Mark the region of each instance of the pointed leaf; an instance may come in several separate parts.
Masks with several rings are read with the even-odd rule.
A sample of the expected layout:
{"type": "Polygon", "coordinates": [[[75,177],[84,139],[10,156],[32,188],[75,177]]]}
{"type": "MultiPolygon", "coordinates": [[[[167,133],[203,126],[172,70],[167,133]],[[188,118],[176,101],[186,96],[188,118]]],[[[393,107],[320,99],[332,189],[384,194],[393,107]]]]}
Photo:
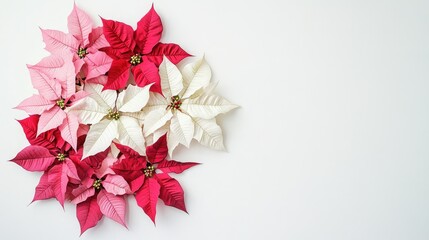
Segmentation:
{"type": "Polygon", "coordinates": [[[144,133],[145,138],[146,137],[153,133],[158,129],[164,126],[173,116],[172,111],[164,109],[160,109],[151,111],[145,118],[143,129],[144,133]]]}
{"type": "Polygon", "coordinates": [[[67,175],[69,178],[74,179],[80,181],[80,179],[78,175],[76,166],[73,161],[69,159],[65,159],[63,162],[64,167],[67,175]]]}
{"type": "Polygon", "coordinates": [[[73,149],[77,150],[77,131],[79,126],[79,122],[78,117],[77,117],[73,114],[66,114],[66,117],[63,122],[59,127],[59,129],[61,133],[62,138],[71,145],[73,149]]]}
{"type": "Polygon", "coordinates": [[[110,90],[104,90],[103,92],[103,85],[98,84],[94,84],[90,83],[92,84],[85,84],[84,90],[92,95],[89,96],[94,99],[100,106],[106,109],[112,109],[115,107],[115,103],[117,96],[117,95],[116,91],[110,90]]]}
{"type": "Polygon", "coordinates": [[[148,159],[149,162],[154,163],[158,163],[164,160],[166,157],[168,153],[166,135],[165,135],[160,138],[155,143],[151,145],[146,148],[146,155],[148,159]]]}
{"type": "Polygon", "coordinates": [[[143,87],[153,83],[152,88],[151,86],[150,91],[155,92],[162,94],[160,75],[159,74],[158,67],[153,63],[149,61],[145,60],[143,60],[143,62],[132,68],[133,75],[136,83],[138,86],[143,87]]]}
{"type": "Polygon", "coordinates": [[[48,169],[54,162],[56,157],[51,154],[48,149],[40,146],[28,146],[19,152],[14,159],[10,160],[28,171],[44,171],[48,169]]]}
{"type": "Polygon", "coordinates": [[[55,137],[53,131],[49,131],[42,134],[36,137],[37,133],[37,129],[38,123],[40,116],[36,115],[32,115],[25,119],[19,120],[18,121],[22,127],[27,139],[31,145],[36,145],[44,147],[50,150],[56,149],[55,142],[56,144],[55,137]]]}
{"type": "Polygon", "coordinates": [[[42,71],[37,69],[29,68],[32,83],[34,88],[38,90],[39,94],[48,100],[57,100],[61,98],[61,84],[52,79],[42,71]]]}
{"type": "Polygon", "coordinates": [[[183,88],[182,80],[182,76],[178,68],[165,57],[163,61],[159,67],[159,72],[161,80],[161,82],[162,92],[166,99],[170,99],[173,96],[175,96],[179,94],[183,88]]]}
{"type": "Polygon", "coordinates": [[[117,128],[117,121],[105,119],[98,123],[91,126],[84,144],[84,151],[83,158],[89,157],[105,150],[109,147],[113,139],[117,137],[118,133],[117,128]]]}
{"type": "Polygon", "coordinates": [[[126,227],[125,216],[126,206],[125,201],[123,196],[117,196],[113,194],[109,193],[105,190],[101,190],[98,194],[97,198],[97,202],[99,206],[102,213],[106,216],[126,227]]]}
{"type": "Polygon", "coordinates": [[[30,114],[41,114],[45,111],[48,110],[54,106],[55,106],[55,102],[46,99],[39,95],[34,95],[30,97],[21,102],[17,107],[14,108],[22,110],[30,114]]]}
{"type": "Polygon", "coordinates": [[[144,155],[145,155],[145,142],[142,131],[142,128],[137,120],[133,118],[125,116],[121,116],[118,121],[118,141],[122,144],[127,146],[138,152],[139,154],[144,155]]]}
{"type": "MultiPolygon", "coordinates": [[[[114,142],[115,146],[120,150],[120,152],[126,156],[126,158],[139,158],[141,155],[137,152],[131,148],[127,146],[117,143],[114,142]]],[[[138,169],[128,169],[131,170],[139,170],[140,168],[138,169]]]]}
{"type": "Polygon", "coordinates": [[[118,175],[107,175],[106,179],[102,182],[103,186],[106,190],[106,191],[115,195],[123,195],[131,192],[130,187],[123,177],[118,175]]]}
{"type": "Polygon", "coordinates": [[[111,67],[108,73],[108,79],[106,84],[103,89],[104,90],[108,89],[117,90],[124,88],[125,88],[126,85],[129,77],[130,70],[130,63],[126,60],[120,59],[118,60],[113,60],[111,67]]]}
{"type": "Polygon", "coordinates": [[[88,51],[90,52],[94,52],[102,48],[108,47],[110,45],[104,36],[103,31],[103,27],[97,27],[93,29],[89,36],[89,42],[88,51]]]}
{"type": "Polygon", "coordinates": [[[150,85],[142,88],[137,86],[129,85],[127,88],[118,95],[117,104],[116,104],[119,111],[124,112],[137,112],[141,110],[146,104],[148,102],[149,96],[149,91],[150,85]]]}
{"type": "Polygon", "coordinates": [[[172,178],[166,174],[157,174],[156,177],[161,187],[160,190],[160,197],[166,205],[174,207],[181,210],[185,212],[187,212],[184,199],[184,192],[181,186],[178,181],[173,178],[172,178]]]}
{"type": "Polygon", "coordinates": [[[36,201],[41,200],[49,199],[55,197],[55,194],[51,187],[51,186],[48,181],[48,173],[46,172],[44,172],[40,179],[39,184],[36,186],[35,191],[35,193],[32,202],[36,201]]]}
{"type": "Polygon", "coordinates": [[[122,54],[124,58],[130,57],[133,53],[135,46],[135,42],[133,36],[133,31],[132,27],[124,23],[116,21],[109,20],[101,18],[103,25],[103,30],[105,38],[109,42],[111,47],[118,51],[122,54]]]}
{"type": "Polygon", "coordinates": [[[166,44],[162,43],[158,43],[153,49],[146,57],[157,66],[159,66],[163,60],[163,57],[166,56],[172,63],[177,64],[182,60],[187,57],[192,56],[182,49],[179,45],[170,43],[166,44]]]}
{"type": "Polygon", "coordinates": [[[73,204],[78,204],[87,201],[87,199],[95,195],[95,188],[91,186],[92,187],[87,188],[87,187],[82,185],[78,188],[74,190],[73,189],[72,195],[73,193],[74,197],[71,201],[73,204]]]}
{"type": "Polygon", "coordinates": [[[89,79],[104,75],[108,72],[111,66],[113,60],[105,53],[100,51],[96,51],[98,52],[88,54],[84,59],[86,63],[88,68],[88,72],[86,78],[89,79]]]}
{"type": "Polygon", "coordinates": [[[176,116],[171,119],[170,130],[170,132],[174,133],[174,135],[170,134],[170,137],[176,138],[178,142],[187,147],[189,147],[189,145],[193,137],[194,133],[194,125],[192,119],[187,115],[177,110],[176,115],[176,116]]]}
{"type": "Polygon", "coordinates": [[[137,191],[135,196],[138,206],[140,206],[155,224],[156,210],[156,206],[159,194],[160,194],[160,186],[156,179],[152,178],[146,178],[143,185],[140,189],[141,190],[137,191]]]}
{"type": "Polygon", "coordinates": [[[211,77],[211,71],[210,67],[207,63],[204,58],[202,58],[194,62],[185,66],[182,72],[185,84],[183,92],[182,98],[188,98],[192,96],[196,91],[208,85],[210,81],[211,77]]]}
{"type": "Polygon", "coordinates": [[[92,30],[92,21],[88,15],[74,4],[74,7],[72,11],[68,17],[68,27],[69,33],[70,33],[78,40],[81,45],[81,47],[85,47],[89,42],[88,37],[92,30]]]}
{"type": "Polygon", "coordinates": [[[195,127],[194,138],[203,145],[211,148],[217,150],[225,150],[225,148],[223,142],[223,137],[221,128],[218,126],[215,119],[209,119],[209,120],[198,118],[193,118],[194,123],[195,127]]]}
{"type": "Polygon", "coordinates": [[[79,48],[79,43],[73,35],[64,33],[56,30],[47,30],[41,29],[42,33],[43,39],[46,45],[45,49],[50,52],[54,54],[60,54],[66,52],[77,52],[78,46],[79,48]]]}
{"type": "Polygon", "coordinates": [[[151,52],[154,46],[158,43],[160,39],[162,34],[163,28],[161,20],[159,16],[152,5],[152,7],[149,11],[137,24],[137,28],[135,34],[137,44],[142,52],[143,54],[147,54],[151,52]]]}
{"type": "Polygon", "coordinates": [[[49,170],[48,177],[49,184],[52,186],[52,190],[53,190],[55,194],[55,198],[58,200],[62,207],[63,206],[64,206],[65,195],[67,188],[68,181],[67,170],[68,172],[67,167],[63,164],[59,164],[54,166],[49,170]]]}
{"type": "Polygon", "coordinates": [[[166,160],[161,162],[160,162],[157,167],[157,169],[161,170],[164,173],[169,173],[173,172],[174,173],[179,174],[188,169],[194,166],[199,164],[200,163],[188,162],[180,162],[172,160],[166,160]]]}
{"type": "Polygon", "coordinates": [[[148,101],[146,105],[143,110],[146,113],[148,113],[154,110],[166,110],[168,105],[170,104],[170,98],[168,101],[160,94],[152,92],[149,93],[150,96],[148,101]]]}
{"type": "Polygon", "coordinates": [[[215,117],[219,114],[226,113],[238,106],[231,103],[225,99],[219,96],[213,95],[204,95],[194,99],[187,99],[183,101],[181,108],[186,112],[193,117],[196,117],[206,119],[210,119],[215,117]]]}
{"type": "Polygon", "coordinates": [[[37,135],[38,135],[49,130],[56,128],[61,125],[66,117],[66,113],[60,108],[56,106],[51,109],[43,113],[40,117],[38,124],[38,131],[37,135]]]}
{"type": "Polygon", "coordinates": [[[98,104],[94,99],[90,97],[83,101],[75,105],[71,106],[68,110],[69,114],[74,114],[78,116],[79,116],[80,122],[84,124],[94,124],[100,122],[108,113],[109,108],[105,108],[99,105],[98,104]]]}
{"type": "Polygon", "coordinates": [[[82,203],[77,204],[76,209],[76,213],[80,226],[81,230],[81,234],[83,234],[86,230],[91,228],[97,225],[97,224],[101,219],[103,215],[101,211],[97,202],[97,197],[93,197],[82,203]]]}

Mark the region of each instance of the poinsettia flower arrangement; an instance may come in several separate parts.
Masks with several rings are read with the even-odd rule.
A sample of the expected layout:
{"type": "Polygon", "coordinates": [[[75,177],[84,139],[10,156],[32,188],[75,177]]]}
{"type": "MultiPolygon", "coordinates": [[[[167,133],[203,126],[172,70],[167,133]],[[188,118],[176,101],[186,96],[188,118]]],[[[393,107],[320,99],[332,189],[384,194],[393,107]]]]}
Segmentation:
{"type": "Polygon", "coordinates": [[[122,22],[102,18],[103,27],[95,27],[89,15],[75,5],[68,19],[68,33],[55,30],[41,29],[45,48],[51,55],[34,65],[28,65],[32,84],[38,93],[22,101],[16,108],[25,111],[30,116],[19,121],[30,145],[19,152],[11,161],[28,171],[43,172],[35,191],[33,201],[55,198],[64,207],[65,201],[76,205],[76,213],[82,233],[95,226],[104,215],[126,227],[126,200],[133,195],[137,203],[155,224],[157,202],[160,198],[165,204],[186,212],[184,193],[181,184],[170,175],[180,173],[198,164],[194,162],[182,162],[171,159],[174,150],[179,144],[188,147],[193,139],[206,146],[219,150],[224,149],[222,131],[215,119],[217,115],[226,113],[237,106],[212,93],[215,86],[211,81],[211,69],[203,57],[179,69],[177,64],[190,55],[177,44],[160,42],[163,29],[161,19],[153,7],[137,24],[136,30],[122,22]]]}

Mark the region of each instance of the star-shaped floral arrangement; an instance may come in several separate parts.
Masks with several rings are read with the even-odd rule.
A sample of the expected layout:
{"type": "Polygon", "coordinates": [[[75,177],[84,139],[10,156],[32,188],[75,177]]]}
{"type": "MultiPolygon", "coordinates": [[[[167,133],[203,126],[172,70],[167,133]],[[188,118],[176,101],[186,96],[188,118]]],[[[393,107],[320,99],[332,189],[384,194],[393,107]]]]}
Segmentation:
{"type": "Polygon", "coordinates": [[[31,82],[37,93],[22,101],[16,108],[30,115],[26,118],[18,121],[24,132],[29,144],[11,160],[26,170],[42,173],[32,201],[55,199],[64,207],[66,202],[76,205],[76,215],[81,227],[81,234],[93,227],[105,216],[126,227],[127,200],[132,197],[155,224],[157,203],[160,198],[165,205],[187,212],[184,191],[180,184],[173,176],[199,164],[195,162],[183,162],[172,159],[173,151],[180,145],[189,148],[193,139],[205,146],[218,150],[224,150],[222,131],[216,120],[217,115],[229,112],[238,106],[213,93],[216,84],[211,81],[212,71],[204,57],[197,58],[184,65],[179,62],[191,56],[177,44],[161,42],[163,27],[160,17],[152,6],[138,23],[136,29],[122,22],[101,18],[103,26],[95,27],[89,15],[75,5],[68,18],[68,33],[41,28],[45,49],[51,54],[36,64],[27,66],[30,73],[31,82]]]}

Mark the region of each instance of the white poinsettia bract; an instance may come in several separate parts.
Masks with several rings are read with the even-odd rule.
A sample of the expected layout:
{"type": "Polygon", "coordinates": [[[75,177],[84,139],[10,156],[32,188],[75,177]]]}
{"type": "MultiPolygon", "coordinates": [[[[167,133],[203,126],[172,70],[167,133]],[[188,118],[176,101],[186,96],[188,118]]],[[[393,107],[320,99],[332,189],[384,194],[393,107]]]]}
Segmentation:
{"type": "Polygon", "coordinates": [[[83,158],[94,155],[105,150],[111,145],[114,138],[121,144],[128,146],[141,154],[145,154],[145,140],[142,131],[142,125],[137,116],[141,113],[141,109],[145,106],[149,98],[149,89],[151,85],[148,85],[142,88],[137,86],[130,85],[124,90],[118,94],[115,90],[102,90],[104,85],[94,84],[86,84],[84,90],[90,94],[87,100],[81,104],[74,106],[72,110],[78,114],[83,124],[91,124],[88,134],[84,143],[83,154],[83,158]]]}
{"type": "Polygon", "coordinates": [[[143,110],[145,116],[143,130],[145,137],[153,136],[154,141],[162,135],[167,133],[168,146],[170,157],[176,147],[180,144],[189,147],[190,142],[195,139],[203,145],[219,150],[224,150],[222,131],[216,122],[215,117],[220,114],[225,113],[237,107],[225,99],[219,96],[211,94],[211,70],[204,58],[198,60],[185,66],[181,71],[165,57],[159,68],[163,96],[157,93],[150,93],[150,97],[148,102],[143,110]]]}

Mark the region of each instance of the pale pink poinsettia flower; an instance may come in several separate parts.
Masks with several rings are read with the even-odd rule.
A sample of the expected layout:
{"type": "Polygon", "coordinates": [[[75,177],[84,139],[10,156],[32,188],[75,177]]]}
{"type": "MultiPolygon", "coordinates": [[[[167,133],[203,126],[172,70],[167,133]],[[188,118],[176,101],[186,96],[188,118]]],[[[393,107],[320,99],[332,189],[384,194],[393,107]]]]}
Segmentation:
{"type": "Polygon", "coordinates": [[[75,83],[75,69],[71,60],[72,58],[71,54],[64,54],[62,55],[52,55],[45,58],[35,65],[28,65],[32,83],[34,88],[38,90],[39,95],[36,94],[22,101],[16,108],[25,111],[31,115],[35,114],[40,115],[40,119],[38,123],[37,131],[37,135],[58,127],[61,133],[62,138],[72,146],[76,151],[77,143],[77,133],[80,121],[77,115],[68,112],[68,108],[72,106],[89,95],[83,91],[76,92],[75,83]]]}
{"type": "Polygon", "coordinates": [[[126,227],[126,222],[125,218],[126,210],[126,203],[124,195],[132,193],[129,185],[123,177],[115,174],[115,172],[110,168],[117,159],[109,156],[100,163],[85,161],[79,162],[79,168],[84,171],[86,176],[78,187],[71,192],[72,197],[71,202],[77,205],[76,210],[76,214],[81,227],[81,234],[83,234],[86,230],[95,226],[101,219],[103,215],[117,222],[126,227]]]}
{"type": "Polygon", "coordinates": [[[69,52],[73,53],[73,63],[74,63],[77,76],[77,80],[83,80],[96,78],[105,75],[112,63],[112,59],[103,52],[99,51],[99,49],[110,46],[104,36],[102,27],[93,28],[93,24],[91,18],[83,11],[75,5],[68,18],[68,29],[69,33],[65,33],[60,31],[55,30],[41,29],[43,38],[46,45],[45,49],[53,54],[62,54],[65,52],[69,52]]]}

